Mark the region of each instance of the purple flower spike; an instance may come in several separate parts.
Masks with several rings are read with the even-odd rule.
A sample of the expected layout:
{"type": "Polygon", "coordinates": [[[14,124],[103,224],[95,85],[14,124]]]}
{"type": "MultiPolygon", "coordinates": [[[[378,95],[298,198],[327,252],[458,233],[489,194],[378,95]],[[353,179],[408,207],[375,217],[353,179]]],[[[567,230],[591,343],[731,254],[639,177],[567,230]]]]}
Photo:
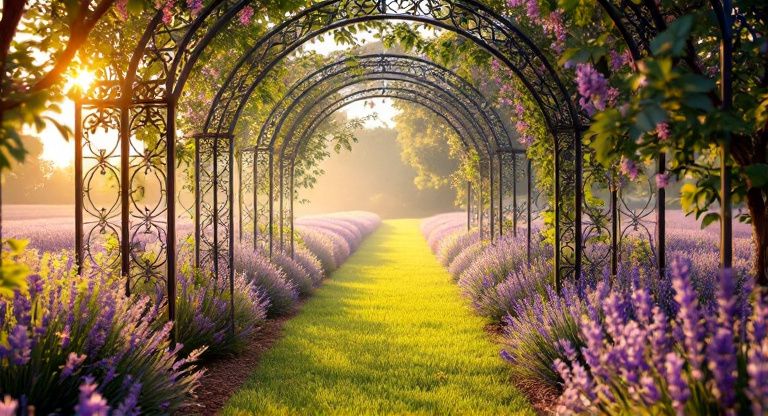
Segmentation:
{"type": "Polygon", "coordinates": [[[708,348],[709,362],[709,368],[713,375],[715,381],[714,386],[714,393],[723,408],[727,410],[732,410],[735,403],[735,385],[737,377],[736,349],[734,343],[734,336],[732,331],[725,327],[719,327],[711,343],[708,348]]]}
{"type": "Polygon", "coordinates": [[[685,405],[690,396],[690,391],[686,382],[682,375],[683,371],[684,360],[680,356],[675,353],[668,353],[666,357],[665,375],[668,386],[668,391],[674,407],[678,415],[684,415],[684,411],[685,405]]]}
{"type": "Polygon", "coordinates": [[[690,282],[690,261],[678,258],[674,258],[671,264],[672,277],[675,294],[674,298],[679,307],[678,314],[679,323],[682,334],[684,344],[691,369],[691,373],[695,380],[700,380],[704,377],[701,369],[704,359],[702,352],[704,345],[704,326],[701,320],[701,315],[698,306],[697,296],[690,282]]]}
{"type": "Polygon", "coordinates": [[[78,404],[75,406],[75,410],[79,416],[108,416],[110,408],[109,407],[106,400],[97,391],[97,386],[94,382],[91,376],[85,378],[84,382],[80,387],[80,392],[78,404]]]}
{"type": "Polygon", "coordinates": [[[30,340],[27,327],[22,325],[16,325],[12,331],[8,334],[8,341],[10,348],[10,358],[12,363],[16,365],[25,365],[30,359],[32,345],[32,341],[30,340]]]}
{"type": "Polygon", "coordinates": [[[86,355],[79,355],[74,352],[70,352],[67,358],[66,364],[63,367],[60,377],[62,380],[72,375],[86,359],[86,355]]]}

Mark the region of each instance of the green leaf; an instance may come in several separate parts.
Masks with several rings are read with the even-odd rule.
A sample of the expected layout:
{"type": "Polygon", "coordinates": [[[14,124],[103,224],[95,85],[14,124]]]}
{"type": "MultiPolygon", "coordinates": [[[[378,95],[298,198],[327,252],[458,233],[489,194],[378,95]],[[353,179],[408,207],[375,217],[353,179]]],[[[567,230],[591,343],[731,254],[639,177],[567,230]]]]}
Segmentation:
{"type": "Polygon", "coordinates": [[[752,188],[760,188],[765,187],[768,183],[768,164],[760,163],[749,165],[744,168],[745,173],[748,177],[752,188]]]}
{"type": "Polygon", "coordinates": [[[673,56],[679,56],[685,47],[687,39],[689,36],[693,23],[693,16],[689,15],[684,15],[671,23],[665,31],[661,33],[652,40],[650,46],[653,55],[670,54],[673,56]]]}
{"type": "Polygon", "coordinates": [[[708,213],[703,217],[701,225],[701,229],[703,229],[710,225],[711,223],[720,221],[720,217],[719,213],[715,212],[712,212],[708,213]]]}
{"type": "Polygon", "coordinates": [[[695,74],[689,74],[691,73],[682,75],[679,79],[682,85],[683,90],[687,92],[700,93],[705,93],[711,91],[715,86],[714,81],[702,76],[695,74]]]}
{"type": "Polygon", "coordinates": [[[646,106],[635,116],[635,126],[640,130],[646,132],[654,130],[658,124],[666,119],[666,112],[661,107],[654,103],[646,106]]]}

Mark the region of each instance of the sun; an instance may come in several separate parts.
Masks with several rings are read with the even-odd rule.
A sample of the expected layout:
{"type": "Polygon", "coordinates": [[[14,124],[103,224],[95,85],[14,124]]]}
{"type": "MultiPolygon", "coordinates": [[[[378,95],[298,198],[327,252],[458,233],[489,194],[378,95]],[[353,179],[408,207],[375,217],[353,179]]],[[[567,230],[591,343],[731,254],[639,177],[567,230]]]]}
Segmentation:
{"type": "Polygon", "coordinates": [[[93,72],[85,69],[81,69],[76,72],[74,76],[70,77],[65,88],[66,91],[71,92],[84,92],[88,90],[95,80],[95,76],[93,72]]]}

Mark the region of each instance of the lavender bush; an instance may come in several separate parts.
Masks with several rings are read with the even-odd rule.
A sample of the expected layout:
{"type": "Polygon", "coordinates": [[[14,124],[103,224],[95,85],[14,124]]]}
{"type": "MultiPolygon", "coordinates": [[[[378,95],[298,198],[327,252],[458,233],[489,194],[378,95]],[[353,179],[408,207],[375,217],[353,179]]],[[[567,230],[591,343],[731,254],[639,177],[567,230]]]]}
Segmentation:
{"type": "Polygon", "coordinates": [[[483,250],[484,247],[482,242],[479,241],[468,246],[452,260],[448,267],[449,272],[456,281],[458,281],[459,277],[471,266],[483,250]]]}
{"type": "Polygon", "coordinates": [[[77,276],[71,259],[65,255],[44,254],[41,258],[36,252],[29,251],[23,260],[33,273],[28,276],[28,289],[25,293],[16,289],[11,300],[0,300],[0,338],[5,340],[0,349],[0,393],[23,399],[19,407],[34,406],[38,414],[73,413],[78,402],[81,386],[98,382],[98,396],[125,410],[125,414],[152,413],[170,413],[182,406],[196,388],[201,374],[193,365],[203,350],[192,351],[185,359],[180,359],[181,343],[172,348],[169,342],[170,322],[155,329],[164,303],[150,303],[149,297],[125,297],[120,280],[108,275],[93,273],[87,266],[83,276],[77,276]]]}
{"type": "MultiPolygon", "coordinates": [[[[466,268],[459,278],[459,284],[464,295],[471,300],[472,304],[479,313],[496,321],[500,320],[510,303],[504,296],[511,296],[516,299],[527,295],[526,290],[531,289],[536,289],[541,292],[541,286],[547,280],[527,280],[524,268],[527,262],[525,243],[524,238],[506,235],[500,238],[493,244],[486,246],[474,262],[466,268]],[[498,284],[508,280],[499,293],[496,289],[498,284]]],[[[543,252],[538,258],[547,259],[543,252]]],[[[542,278],[546,276],[536,276],[542,278]]]]}
{"type": "Polygon", "coordinates": [[[319,286],[324,278],[324,274],[322,265],[316,256],[303,247],[300,246],[295,248],[294,253],[294,260],[305,270],[312,281],[314,286],[319,286]]]}
{"type": "Polygon", "coordinates": [[[332,240],[324,233],[319,232],[309,228],[297,229],[299,235],[300,243],[319,260],[325,273],[329,273],[333,271],[338,267],[336,257],[334,254],[334,245],[332,240]]]}
{"type": "Polygon", "coordinates": [[[453,260],[470,246],[481,241],[480,234],[476,229],[468,232],[456,232],[450,235],[441,242],[439,250],[437,254],[438,260],[446,267],[450,265],[453,260]]]}
{"type": "Polygon", "coordinates": [[[285,274],[276,266],[270,262],[267,257],[248,248],[237,245],[236,249],[234,266],[236,271],[245,275],[246,279],[266,295],[270,302],[267,311],[267,317],[282,316],[292,311],[298,300],[299,294],[296,285],[287,279],[285,274]]]}
{"type": "Polygon", "coordinates": [[[727,271],[720,277],[715,306],[708,308],[699,304],[698,296],[691,282],[691,262],[677,258],[670,266],[677,312],[669,316],[655,304],[649,291],[641,287],[635,288],[629,298],[616,291],[609,291],[602,301],[591,301],[589,314],[581,318],[580,329],[586,345],[580,349],[563,342],[563,349],[566,359],[556,359],[555,365],[564,382],[564,390],[558,402],[558,411],[565,414],[623,413],[650,412],[654,414],[764,414],[768,409],[768,346],[766,313],[768,309],[762,294],[757,293],[752,307],[747,300],[751,287],[749,283],[740,286],[732,271],[727,271]]]}
{"type": "Polygon", "coordinates": [[[183,345],[182,354],[186,354],[196,349],[207,346],[201,358],[205,359],[238,353],[265,320],[269,303],[268,297],[241,273],[236,273],[234,281],[234,323],[231,319],[232,315],[228,282],[224,279],[217,280],[192,268],[192,262],[183,263],[177,276],[176,324],[176,339],[183,345]]]}
{"type": "Polygon", "coordinates": [[[299,295],[305,297],[310,295],[314,290],[315,284],[312,278],[299,262],[290,256],[290,254],[284,251],[278,250],[271,256],[271,261],[283,272],[287,279],[295,285],[299,293],[299,295]]]}

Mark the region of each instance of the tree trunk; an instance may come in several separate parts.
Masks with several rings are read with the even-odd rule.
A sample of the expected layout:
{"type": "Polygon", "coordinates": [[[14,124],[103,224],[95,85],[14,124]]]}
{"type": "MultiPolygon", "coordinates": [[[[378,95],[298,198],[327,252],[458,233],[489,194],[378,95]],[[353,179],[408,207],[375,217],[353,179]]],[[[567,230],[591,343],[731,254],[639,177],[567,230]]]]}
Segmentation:
{"type": "Polygon", "coordinates": [[[754,255],[753,271],[756,285],[763,287],[768,287],[768,275],[766,275],[766,268],[768,252],[768,214],[766,204],[763,195],[762,189],[752,188],[747,193],[747,204],[751,218],[752,224],[754,255]]]}

